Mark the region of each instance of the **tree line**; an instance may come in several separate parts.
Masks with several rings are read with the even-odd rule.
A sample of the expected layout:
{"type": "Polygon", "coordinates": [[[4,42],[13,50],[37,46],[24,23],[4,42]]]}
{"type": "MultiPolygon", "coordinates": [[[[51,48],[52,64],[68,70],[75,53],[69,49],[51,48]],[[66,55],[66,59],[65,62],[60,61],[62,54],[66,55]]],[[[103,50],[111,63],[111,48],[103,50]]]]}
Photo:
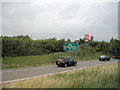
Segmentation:
{"type": "MultiPolygon", "coordinates": [[[[5,36],[1,36],[2,40],[2,56],[5,57],[10,57],[21,56],[36,55],[40,55],[53,53],[58,52],[64,52],[63,49],[63,44],[66,43],[71,43],[71,40],[69,39],[66,40],[64,39],[57,40],[56,38],[53,38],[41,40],[32,40],[27,34],[26,36],[22,35],[20,35],[11,37],[5,36]]],[[[92,40],[94,39],[93,36],[91,36],[89,42],[89,46],[87,47],[84,46],[85,41],[84,37],[83,39],[81,38],[78,40],[76,40],[72,43],[78,43],[81,49],[83,49],[87,48],[87,50],[94,51],[98,52],[109,53],[111,54],[113,46],[114,47],[120,47],[120,40],[118,40],[111,38],[110,42],[100,41],[102,42],[92,40]]]]}

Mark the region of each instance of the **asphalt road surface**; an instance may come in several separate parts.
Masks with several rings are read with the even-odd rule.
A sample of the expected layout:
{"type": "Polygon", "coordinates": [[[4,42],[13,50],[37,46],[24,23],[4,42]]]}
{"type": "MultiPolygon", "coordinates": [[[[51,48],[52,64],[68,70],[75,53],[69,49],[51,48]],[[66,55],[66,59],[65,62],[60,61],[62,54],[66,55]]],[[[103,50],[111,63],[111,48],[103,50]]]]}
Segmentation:
{"type": "Polygon", "coordinates": [[[109,61],[97,61],[99,60],[90,61],[78,62],[77,66],[61,67],[59,67],[56,65],[42,66],[33,68],[21,69],[16,70],[2,71],[2,80],[3,82],[1,83],[6,83],[15,81],[28,79],[30,78],[43,76],[47,75],[51,75],[53,74],[67,72],[71,70],[83,69],[86,68],[98,66],[103,65],[114,63],[116,63],[119,61],[116,59],[112,59],[109,61]]]}

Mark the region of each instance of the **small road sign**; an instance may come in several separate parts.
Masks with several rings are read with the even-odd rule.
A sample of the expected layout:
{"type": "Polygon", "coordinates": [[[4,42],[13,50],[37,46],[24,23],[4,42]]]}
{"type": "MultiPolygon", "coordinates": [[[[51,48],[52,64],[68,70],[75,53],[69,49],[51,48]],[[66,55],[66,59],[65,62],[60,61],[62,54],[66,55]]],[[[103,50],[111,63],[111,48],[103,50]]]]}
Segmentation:
{"type": "Polygon", "coordinates": [[[88,46],[88,43],[85,43],[85,46],[88,46]]]}

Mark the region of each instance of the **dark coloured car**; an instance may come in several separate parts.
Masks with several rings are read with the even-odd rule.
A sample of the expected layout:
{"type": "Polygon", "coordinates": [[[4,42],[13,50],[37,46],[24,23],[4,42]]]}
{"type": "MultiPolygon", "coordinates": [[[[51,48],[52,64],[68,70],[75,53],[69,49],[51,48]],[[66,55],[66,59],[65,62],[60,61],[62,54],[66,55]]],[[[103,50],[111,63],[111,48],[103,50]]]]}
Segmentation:
{"type": "Polygon", "coordinates": [[[99,57],[99,61],[104,61],[102,60],[106,61],[110,61],[110,58],[106,55],[102,55],[99,57]]]}
{"type": "Polygon", "coordinates": [[[63,57],[61,58],[56,61],[56,65],[58,65],[58,67],[62,66],[66,67],[71,66],[76,66],[77,64],[78,63],[70,58],[63,57]]]}

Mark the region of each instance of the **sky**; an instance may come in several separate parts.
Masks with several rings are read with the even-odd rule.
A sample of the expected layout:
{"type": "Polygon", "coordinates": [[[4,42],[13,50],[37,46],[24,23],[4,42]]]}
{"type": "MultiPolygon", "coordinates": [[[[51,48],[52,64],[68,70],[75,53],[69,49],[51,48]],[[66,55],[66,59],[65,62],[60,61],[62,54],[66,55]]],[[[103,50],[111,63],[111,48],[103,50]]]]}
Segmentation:
{"type": "Polygon", "coordinates": [[[112,37],[117,38],[118,38],[118,1],[116,0],[28,0],[10,0],[6,0],[1,4],[0,2],[0,6],[3,8],[0,11],[2,10],[2,14],[0,15],[0,19],[2,19],[1,25],[2,22],[2,35],[6,36],[29,35],[32,39],[36,40],[39,39],[46,39],[56,37],[54,38],[60,39],[64,38],[67,39],[71,39],[72,41],[77,40],[81,38],[84,38],[85,34],[93,35],[94,36],[94,40],[100,41],[104,40],[105,41],[109,41],[112,37]]]}

